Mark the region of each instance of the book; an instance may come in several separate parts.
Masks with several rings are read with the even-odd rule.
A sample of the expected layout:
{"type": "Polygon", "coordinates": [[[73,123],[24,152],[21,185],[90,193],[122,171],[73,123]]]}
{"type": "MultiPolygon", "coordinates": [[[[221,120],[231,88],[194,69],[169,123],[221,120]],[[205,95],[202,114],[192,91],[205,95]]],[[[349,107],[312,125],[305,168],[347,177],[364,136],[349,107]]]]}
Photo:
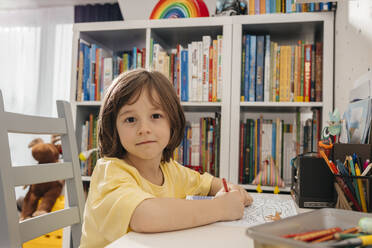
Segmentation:
{"type": "Polygon", "coordinates": [[[249,101],[250,87],[250,61],[250,44],[251,38],[250,40],[250,35],[245,35],[245,58],[244,77],[244,101],[249,101]]]}
{"type": "Polygon", "coordinates": [[[270,45],[271,45],[270,39],[270,35],[266,35],[265,38],[265,50],[264,69],[264,101],[269,103],[271,94],[270,95],[271,90],[270,88],[270,84],[271,72],[270,74],[271,66],[271,60],[270,53],[271,49],[270,45]]]}
{"type": "Polygon", "coordinates": [[[260,35],[258,36],[257,37],[257,54],[256,73],[256,80],[255,97],[255,101],[264,101],[264,36],[260,35]]]}
{"type": "Polygon", "coordinates": [[[183,49],[181,52],[181,101],[188,101],[189,99],[189,86],[188,88],[189,81],[188,74],[189,76],[188,65],[189,67],[188,56],[188,51],[187,49],[183,49]]]}
{"type": "Polygon", "coordinates": [[[304,60],[304,100],[305,102],[309,102],[310,101],[311,93],[311,76],[312,64],[311,59],[312,49],[312,45],[310,44],[305,44],[304,47],[304,51],[305,55],[304,60]]]}
{"type": "Polygon", "coordinates": [[[256,81],[256,35],[250,35],[250,39],[249,48],[250,52],[249,53],[249,96],[249,101],[255,101],[256,81]]]}
{"type": "Polygon", "coordinates": [[[371,98],[362,100],[350,103],[348,105],[347,111],[343,114],[346,121],[346,125],[349,143],[364,144],[368,136],[371,120],[371,98]]]}
{"type": "Polygon", "coordinates": [[[204,36],[202,37],[203,51],[202,49],[203,57],[202,64],[203,72],[202,76],[203,90],[203,101],[208,103],[209,95],[209,51],[211,44],[211,37],[209,36],[204,36]]]}

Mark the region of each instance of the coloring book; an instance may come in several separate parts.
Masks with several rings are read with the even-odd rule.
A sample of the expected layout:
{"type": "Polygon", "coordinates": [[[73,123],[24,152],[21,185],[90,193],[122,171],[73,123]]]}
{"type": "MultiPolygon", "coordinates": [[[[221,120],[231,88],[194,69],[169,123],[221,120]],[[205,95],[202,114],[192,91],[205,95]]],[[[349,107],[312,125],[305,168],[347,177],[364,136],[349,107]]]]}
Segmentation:
{"type": "MultiPolygon", "coordinates": [[[[292,199],[285,199],[279,195],[267,194],[250,193],[253,199],[253,202],[251,206],[245,208],[243,219],[232,221],[219,222],[216,224],[220,225],[241,226],[249,227],[285,218],[291,216],[297,215],[297,211],[295,203],[292,199]]],[[[213,197],[197,196],[189,196],[185,199],[193,200],[210,199],[213,197]]]]}

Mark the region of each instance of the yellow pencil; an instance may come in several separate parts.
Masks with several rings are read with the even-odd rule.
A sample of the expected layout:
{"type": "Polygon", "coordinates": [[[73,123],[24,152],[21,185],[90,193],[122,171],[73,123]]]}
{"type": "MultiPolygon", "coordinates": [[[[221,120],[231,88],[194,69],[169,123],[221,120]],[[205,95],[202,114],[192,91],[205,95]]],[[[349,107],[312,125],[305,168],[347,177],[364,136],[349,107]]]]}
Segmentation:
{"type": "MultiPolygon", "coordinates": [[[[357,183],[359,191],[360,197],[360,199],[362,207],[363,212],[367,212],[366,201],[365,199],[363,186],[361,180],[362,179],[357,179],[357,183]]],[[[355,172],[356,176],[360,176],[360,170],[357,163],[355,165],[355,172]]]]}

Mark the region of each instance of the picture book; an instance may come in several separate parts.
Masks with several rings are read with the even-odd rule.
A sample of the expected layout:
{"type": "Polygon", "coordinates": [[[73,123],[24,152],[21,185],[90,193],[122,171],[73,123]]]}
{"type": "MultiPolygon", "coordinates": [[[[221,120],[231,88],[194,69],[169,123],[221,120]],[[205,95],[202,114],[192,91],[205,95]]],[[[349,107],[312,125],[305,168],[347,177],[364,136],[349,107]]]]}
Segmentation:
{"type": "Polygon", "coordinates": [[[349,143],[353,143],[362,144],[366,142],[368,136],[371,120],[371,99],[367,98],[367,99],[362,100],[350,103],[349,102],[348,108],[344,115],[344,119],[346,120],[346,125],[348,136],[349,143]]]}

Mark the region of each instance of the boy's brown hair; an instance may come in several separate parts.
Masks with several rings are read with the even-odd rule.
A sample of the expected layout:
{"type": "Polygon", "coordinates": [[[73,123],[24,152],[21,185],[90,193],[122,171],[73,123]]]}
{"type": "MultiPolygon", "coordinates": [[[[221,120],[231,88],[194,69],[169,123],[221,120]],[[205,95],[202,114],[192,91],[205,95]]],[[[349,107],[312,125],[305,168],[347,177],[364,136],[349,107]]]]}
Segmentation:
{"type": "Polygon", "coordinates": [[[100,110],[98,122],[98,143],[101,156],[123,158],[127,152],[122,145],[116,127],[116,121],[118,113],[122,106],[136,102],[143,91],[147,90],[149,94],[151,102],[156,106],[161,107],[166,114],[170,124],[170,140],[163,152],[162,161],[169,162],[175,149],[179,145],[182,140],[185,127],[185,116],[177,96],[169,80],[162,74],[156,71],[150,71],[143,69],[137,69],[120,74],[114,81],[107,91],[100,110]],[[156,101],[151,94],[154,90],[159,96],[159,102],[156,101]]]}

